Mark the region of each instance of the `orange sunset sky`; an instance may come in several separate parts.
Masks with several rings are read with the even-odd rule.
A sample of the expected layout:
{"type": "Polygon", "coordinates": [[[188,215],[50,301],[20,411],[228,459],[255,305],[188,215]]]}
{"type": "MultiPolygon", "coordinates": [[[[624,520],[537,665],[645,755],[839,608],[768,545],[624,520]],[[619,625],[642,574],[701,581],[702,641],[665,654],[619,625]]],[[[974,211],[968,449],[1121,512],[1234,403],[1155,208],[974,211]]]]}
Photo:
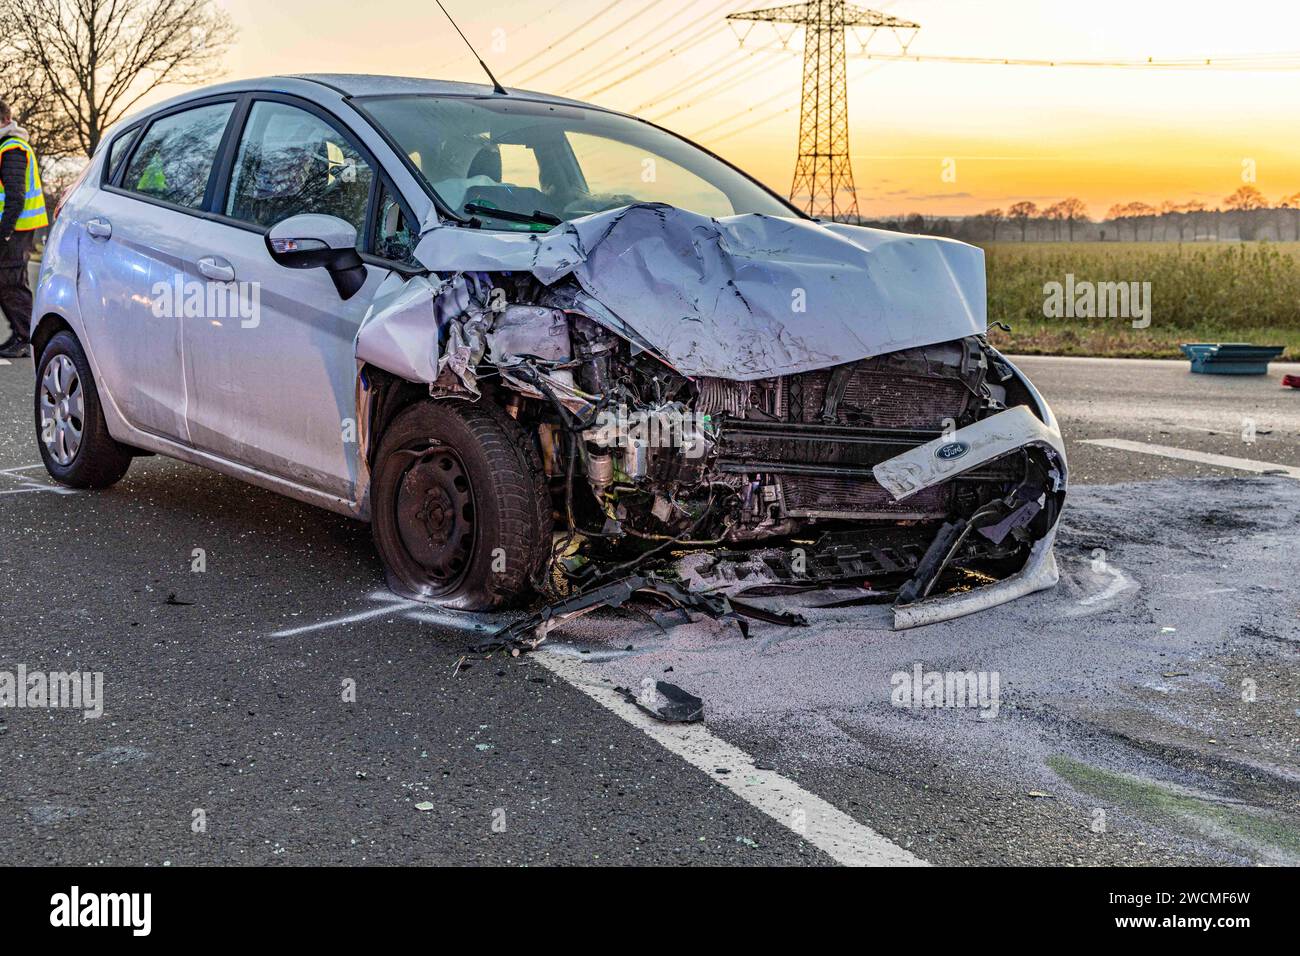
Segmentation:
{"type": "MultiPolygon", "coordinates": [[[[849,37],[852,162],[863,215],[970,214],[1028,199],[1043,205],[1072,194],[1083,199],[1098,218],[1115,202],[1201,201],[1212,207],[1243,183],[1243,161],[1252,160],[1258,186],[1269,199],[1300,192],[1300,71],[1173,71],[868,62],[852,57],[860,43],[849,37]],[[955,182],[943,178],[944,160],[953,159],[955,182]]],[[[695,139],[787,194],[796,153],[802,32],[783,50],[772,26],[757,24],[742,50],[723,14],[775,5],[765,0],[443,0],[505,84],[563,94],[644,116],[695,139]]],[[[867,6],[922,24],[912,54],[1125,60],[1291,54],[1300,66],[1300,4],[1280,1],[1226,3],[1203,0],[884,0],[867,6]]],[[[225,78],[308,71],[391,73],[479,81],[480,71],[431,0],[219,0],[241,30],[225,78]]],[[[895,38],[883,32],[870,41],[874,52],[898,52],[895,38]]]]}

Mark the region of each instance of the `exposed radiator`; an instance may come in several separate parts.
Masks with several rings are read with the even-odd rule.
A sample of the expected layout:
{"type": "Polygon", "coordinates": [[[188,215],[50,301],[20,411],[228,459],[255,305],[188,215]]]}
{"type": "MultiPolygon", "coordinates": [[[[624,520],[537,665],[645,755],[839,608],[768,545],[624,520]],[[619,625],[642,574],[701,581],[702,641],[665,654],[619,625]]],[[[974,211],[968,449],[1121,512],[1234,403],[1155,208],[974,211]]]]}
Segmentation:
{"type": "MultiPolygon", "coordinates": [[[[957,419],[964,413],[972,396],[963,383],[956,379],[910,375],[858,367],[850,374],[836,412],[836,423],[878,428],[942,429],[945,419],[957,419]]],[[[789,421],[820,422],[832,371],[824,370],[791,377],[783,382],[782,397],[785,407],[778,410],[778,417],[789,421]]]]}
{"type": "Polygon", "coordinates": [[[781,479],[787,513],[794,517],[811,518],[863,518],[876,517],[899,520],[908,518],[923,519],[945,517],[950,510],[951,486],[943,485],[925,489],[900,502],[895,500],[889,492],[872,480],[859,478],[787,476],[781,479]]]}

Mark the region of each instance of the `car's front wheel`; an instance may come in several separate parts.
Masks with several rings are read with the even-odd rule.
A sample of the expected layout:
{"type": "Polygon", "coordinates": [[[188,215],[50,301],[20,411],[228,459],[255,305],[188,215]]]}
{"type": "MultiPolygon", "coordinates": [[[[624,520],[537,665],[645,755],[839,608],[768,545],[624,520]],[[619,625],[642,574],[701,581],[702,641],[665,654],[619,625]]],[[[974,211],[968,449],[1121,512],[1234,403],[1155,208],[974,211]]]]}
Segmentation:
{"type": "Polygon", "coordinates": [[[39,450],[48,473],[61,484],[82,489],[109,487],[122,478],[131,463],[131,451],[113,439],[108,430],[90,365],[79,341],[71,332],[64,331],[55,335],[45,347],[38,361],[35,394],[35,421],[39,450]]]}
{"type": "Polygon", "coordinates": [[[386,429],[376,456],[371,485],[372,533],[393,591],[467,611],[496,609],[527,593],[550,559],[553,518],[543,470],[532,443],[519,425],[505,413],[486,404],[450,400],[420,402],[402,411],[386,429]]]}

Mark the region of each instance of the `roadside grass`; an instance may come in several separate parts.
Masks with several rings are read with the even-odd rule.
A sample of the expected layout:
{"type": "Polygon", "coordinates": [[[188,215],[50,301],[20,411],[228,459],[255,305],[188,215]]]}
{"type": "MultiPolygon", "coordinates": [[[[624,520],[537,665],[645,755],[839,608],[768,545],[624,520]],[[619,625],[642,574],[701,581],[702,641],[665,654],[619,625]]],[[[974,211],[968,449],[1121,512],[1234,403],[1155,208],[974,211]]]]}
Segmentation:
{"type": "Polygon", "coordinates": [[[1248,342],[1286,347],[1285,359],[1300,360],[1300,243],[1178,243],[1172,242],[1008,243],[984,243],[989,279],[989,320],[1010,324],[1011,333],[991,328],[990,339],[999,349],[1015,353],[1144,358],[1182,358],[1178,345],[1189,342],[1248,342]],[[1151,322],[1149,328],[1135,329],[1127,318],[1047,318],[1044,313],[1046,283],[1065,283],[1068,274],[1077,282],[1151,282],[1151,322]]]}

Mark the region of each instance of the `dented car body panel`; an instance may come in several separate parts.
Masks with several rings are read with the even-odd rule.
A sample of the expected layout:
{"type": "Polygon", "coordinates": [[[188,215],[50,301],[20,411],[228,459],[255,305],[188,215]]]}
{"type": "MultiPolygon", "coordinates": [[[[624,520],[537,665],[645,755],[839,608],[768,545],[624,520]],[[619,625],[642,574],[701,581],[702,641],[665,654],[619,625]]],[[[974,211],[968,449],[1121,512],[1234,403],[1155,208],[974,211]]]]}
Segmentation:
{"type": "Polygon", "coordinates": [[[747,215],[718,220],[673,207],[639,204],[571,221],[541,236],[475,232],[440,224],[425,234],[415,252],[422,264],[435,271],[512,272],[528,270],[548,287],[570,276],[615,318],[611,331],[635,334],[681,374],[746,381],[810,371],[917,346],[949,341],[986,332],[983,250],[956,241],[804,220],[747,215]]]}
{"type": "MultiPolygon", "coordinates": [[[[314,103],[376,168],[369,210],[386,188],[400,229],[375,212],[363,228],[386,235],[382,249],[358,230],[364,278],[346,305],[322,268],[294,276],[263,257],[256,231],[239,234],[238,271],[256,270],[276,319],[259,329],[182,322],[173,359],[187,373],[186,427],[171,435],[130,420],[127,383],[102,382],[108,430],[117,441],[202,465],[363,520],[379,515],[373,496],[386,433],[413,404],[491,409],[505,435],[528,446],[517,462],[545,492],[556,529],[548,572],[532,574],[532,587],[598,594],[622,574],[665,574],[667,559],[691,552],[755,554],[774,586],[860,588],[894,599],[899,628],[947,619],[1048,587],[1055,580],[1051,546],[1067,488],[1067,464],[1057,421],[1031,383],[988,343],[983,252],[960,242],[809,219],[710,153],[641,121],[570,101],[513,91],[504,99],[477,85],[368,77],[309,77],[231,84],[165,104],[165,111],[215,96],[232,98],[239,118],[260,92],[314,103]],[[681,187],[680,204],[611,187],[590,141],[659,151],[661,174],[681,187]],[[289,436],[330,446],[307,456],[256,423],[278,404],[295,410],[276,425],[289,436]],[[427,142],[430,115],[444,118],[468,116],[459,141],[427,142]],[[301,362],[322,373],[241,383],[241,369],[277,366],[291,373],[301,362]],[[535,179],[512,181],[520,148],[538,156],[535,179]],[[212,350],[238,344],[215,365],[185,351],[200,341],[212,350]],[[198,367],[217,369],[220,378],[193,379],[198,367]],[[238,415],[223,435],[222,408],[238,415]],[[403,127],[401,103],[416,111],[403,127]]],[[[404,524],[389,537],[456,536],[455,487],[440,488],[427,471],[446,447],[431,438],[427,446],[401,450],[423,471],[415,483],[425,504],[395,508],[404,524]]],[[[102,153],[52,234],[53,262],[74,266],[107,161],[102,153]]],[[[106,343],[54,294],[68,284],[47,265],[37,303],[86,339],[97,377],[106,343]]],[[[208,211],[200,231],[218,250],[230,225],[208,211]]],[[[439,590],[410,584],[393,587],[412,597],[439,601],[439,590]]],[[[473,528],[461,535],[466,548],[486,546],[473,528]]],[[[353,181],[331,165],[330,185],[353,181]]]]}

